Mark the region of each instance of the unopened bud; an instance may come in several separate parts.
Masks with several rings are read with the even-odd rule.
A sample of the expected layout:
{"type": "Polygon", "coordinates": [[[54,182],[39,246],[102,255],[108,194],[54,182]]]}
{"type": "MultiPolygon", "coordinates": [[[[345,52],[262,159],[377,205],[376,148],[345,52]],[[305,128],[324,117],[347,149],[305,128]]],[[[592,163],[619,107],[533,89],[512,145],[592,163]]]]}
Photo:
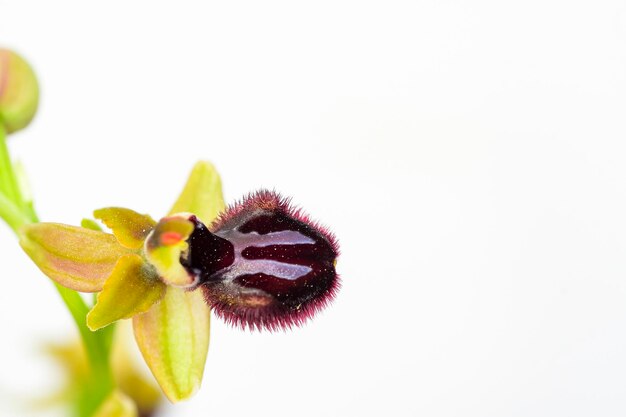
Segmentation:
{"type": "Polygon", "coordinates": [[[29,124],[35,115],[38,106],[39,96],[39,86],[35,75],[31,67],[25,60],[15,53],[9,50],[0,48],[0,125],[1,123],[9,134],[24,128],[29,124]]]}

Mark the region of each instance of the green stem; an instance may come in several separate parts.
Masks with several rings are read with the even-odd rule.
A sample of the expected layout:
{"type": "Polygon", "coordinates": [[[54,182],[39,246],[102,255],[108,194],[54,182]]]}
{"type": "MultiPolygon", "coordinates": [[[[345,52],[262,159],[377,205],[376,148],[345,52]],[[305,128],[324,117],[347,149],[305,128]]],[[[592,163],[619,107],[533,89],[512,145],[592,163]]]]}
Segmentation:
{"type": "Polygon", "coordinates": [[[21,208],[23,204],[19,188],[6,142],[6,130],[0,122],[0,190],[4,192],[5,195],[19,207],[21,208]]]}
{"type": "Polygon", "coordinates": [[[100,343],[100,334],[96,332],[91,331],[83,324],[89,309],[80,295],[76,292],[61,286],[55,283],[56,288],[69,310],[73,318],[76,323],[82,339],[85,345],[90,361],[93,365],[94,371],[98,371],[101,377],[107,379],[111,376],[108,374],[108,353],[104,346],[100,343]]]}
{"type": "MultiPolygon", "coordinates": [[[[86,316],[90,309],[78,292],[54,283],[54,285],[72,316],[80,334],[86,353],[91,373],[88,390],[88,395],[83,404],[79,404],[78,413],[79,417],[91,417],[100,405],[115,387],[110,365],[110,358],[111,342],[116,325],[110,325],[103,329],[93,332],[86,326],[86,316]]],[[[29,222],[35,223],[39,221],[34,210],[29,222]]]]}
{"type": "MultiPolygon", "coordinates": [[[[96,332],[90,331],[86,324],[86,318],[89,308],[79,293],[61,286],[55,283],[56,288],[74,320],[79,332],[86,351],[91,373],[89,382],[88,395],[83,404],[78,404],[78,413],[80,417],[90,417],[113,389],[114,385],[110,364],[110,352],[112,336],[114,329],[113,325],[96,332]]],[[[22,226],[40,221],[30,201],[27,205],[22,198],[22,194],[6,144],[6,132],[0,122],[0,216],[13,230],[18,235],[19,230],[22,226]]]]}
{"type": "Polygon", "coordinates": [[[13,230],[17,234],[20,227],[26,224],[31,223],[29,216],[24,213],[5,195],[0,190],[0,216],[13,230]]]}

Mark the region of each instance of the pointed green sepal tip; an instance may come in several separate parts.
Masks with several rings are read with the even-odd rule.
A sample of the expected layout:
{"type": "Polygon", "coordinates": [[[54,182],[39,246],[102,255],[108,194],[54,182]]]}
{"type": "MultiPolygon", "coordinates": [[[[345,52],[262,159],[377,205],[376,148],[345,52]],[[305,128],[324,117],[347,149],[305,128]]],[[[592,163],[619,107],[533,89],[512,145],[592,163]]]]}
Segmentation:
{"type": "Polygon", "coordinates": [[[129,253],[129,250],[121,246],[113,235],[80,227],[54,223],[35,223],[21,228],[19,232],[20,244],[23,249],[44,274],[62,286],[81,292],[97,292],[102,290],[105,281],[113,270],[119,258],[129,253]]]}
{"type": "Polygon", "coordinates": [[[85,218],[81,220],[81,227],[92,230],[97,231],[102,231],[102,229],[98,223],[95,220],[87,218],[85,218]]]}
{"type": "Polygon", "coordinates": [[[120,258],[110,276],[104,284],[103,290],[98,295],[96,304],[87,316],[87,325],[93,332],[118,320],[130,318],[137,314],[145,312],[162,298],[165,292],[165,284],[158,277],[153,269],[143,261],[141,257],[131,253],[120,258]]]}
{"type": "Polygon", "coordinates": [[[118,390],[114,390],[103,402],[93,415],[93,417],[138,417],[138,412],[137,407],[133,401],[126,395],[118,390]]]}
{"type": "Polygon", "coordinates": [[[214,165],[206,161],[200,161],[196,163],[191,172],[183,190],[171,210],[169,214],[184,212],[189,212],[195,214],[205,225],[210,225],[225,208],[224,197],[223,199],[221,179],[214,165]]]}
{"type": "Polygon", "coordinates": [[[156,222],[148,215],[141,214],[129,209],[117,207],[110,207],[94,211],[94,217],[102,221],[113,233],[121,244],[126,247],[133,249],[137,249],[141,248],[146,237],[155,226],[156,222]]]}
{"type": "Polygon", "coordinates": [[[174,287],[168,287],[162,301],[154,306],[147,312],[133,317],[133,324],[136,341],[145,360],[164,393],[171,402],[178,402],[189,398],[200,388],[209,344],[210,326],[210,310],[205,302],[201,291],[188,291],[174,287]]]}
{"type": "Polygon", "coordinates": [[[36,113],[39,101],[39,86],[34,72],[28,63],[20,56],[14,52],[9,50],[0,48],[0,122],[9,133],[15,132],[27,126],[32,120],[36,113]]]}

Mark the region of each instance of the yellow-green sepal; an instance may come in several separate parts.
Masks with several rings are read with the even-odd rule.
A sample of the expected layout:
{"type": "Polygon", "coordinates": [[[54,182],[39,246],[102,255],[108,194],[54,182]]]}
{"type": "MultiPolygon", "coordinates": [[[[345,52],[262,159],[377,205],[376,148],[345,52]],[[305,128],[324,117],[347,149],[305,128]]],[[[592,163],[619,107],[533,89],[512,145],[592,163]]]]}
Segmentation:
{"type": "Polygon", "coordinates": [[[147,236],[155,226],[156,222],[150,216],[141,214],[129,209],[117,207],[110,207],[94,211],[94,217],[102,221],[113,233],[121,244],[126,247],[133,249],[137,249],[141,248],[147,236]]]}
{"type": "Polygon", "coordinates": [[[119,258],[129,253],[128,249],[121,246],[113,235],[80,227],[54,223],[37,223],[23,226],[19,232],[20,244],[23,249],[44,274],[62,286],[81,292],[97,292],[102,290],[104,283],[113,270],[119,258]]]}
{"type": "Polygon", "coordinates": [[[188,245],[187,241],[194,229],[194,223],[189,219],[190,215],[183,213],[161,219],[157,225],[149,235],[145,243],[145,254],[147,261],[155,267],[160,278],[167,284],[180,287],[191,287],[196,284],[197,277],[190,274],[181,264],[181,255],[188,249],[188,245]]]}
{"type": "Polygon", "coordinates": [[[115,390],[107,397],[98,409],[93,415],[93,417],[138,417],[138,411],[136,406],[132,400],[126,395],[118,390],[115,390]]]}
{"type": "Polygon", "coordinates": [[[147,312],[133,317],[133,324],[136,341],[145,360],[164,393],[170,401],[177,402],[191,397],[200,387],[208,350],[210,330],[210,310],[203,298],[201,291],[186,291],[180,288],[168,287],[164,298],[147,312]]]}
{"type": "Polygon", "coordinates": [[[225,208],[224,197],[223,199],[221,179],[216,169],[210,162],[204,161],[200,161],[195,164],[183,190],[171,210],[169,214],[184,212],[189,212],[194,214],[205,224],[209,226],[225,208]]]}
{"type": "Polygon", "coordinates": [[[129,254],[120,258],[110,276],[104,284],[103,290],[97,295],[97,303],[87,315],[87,325],[93,332],[118,320],[130,318],[137,314],[142,313],[148,310],[164,296],[166,286],[158,277],[152,267],[145,263],[141,257],[135,254],[129,254]]]}

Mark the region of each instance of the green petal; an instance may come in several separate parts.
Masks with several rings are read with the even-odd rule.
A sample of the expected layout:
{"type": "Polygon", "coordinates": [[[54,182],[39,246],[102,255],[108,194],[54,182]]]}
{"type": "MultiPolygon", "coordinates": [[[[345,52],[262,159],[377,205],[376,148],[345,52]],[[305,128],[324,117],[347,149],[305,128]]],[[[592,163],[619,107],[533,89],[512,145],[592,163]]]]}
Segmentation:
{"type": "Polygon", "coordinates": [[[225,208],[220,177],[216,169],[211,163],[204,161],[199,161],[194,167],[180,196],[170,211],[170,214],[176,213],[187,212],[193,213],[204,223],[209,226],[225,208]]]}
{"type": "Polygon", "coordinates": [[[189,398],[197,391],[201,384],[209,344],[210,324],[210,310],[203,298],[201,291],[188,292],[177,287],[168,287],[165,295],[161,302],[153,306],[148,312],[133,317],[135,338],[145,360],[163,391],[170,401],[175,402],[189,398]]]}
{"type": "Polygon", "coordinates": [[[44,274],[62,286],[81,292],[96,292],[102,290],[105,280],[111,273],[120,257],[130,252],[121,246],[113,235],[78,227],[53,223],[37,223],[25,226],[20,231],[20,245],[44,274]]]}
{"type": "Polygon", "coordinates": [[[157,223],[150,216],[140,214],[130,209],[115,207],[101,209],[94,211],[94,217],[102,221],[105,225],[111,229],[118,240],[124,246],[133,249],[140,249],[146,237],[157,223]]]}
{"type": "Polygon", "coordinates": [[[120,391],[114,390],[93,415],[93,417],[138,417],[138,412],[137,407],[131,399],[120,391]]]}
{"type": "Polygon", "coordinates": [[[120,258],[111,275],[106,281],[102,291],[98,295],[96,304],[87,316],[87,325],[93,332],[118,320],[130,318],[134,315],[148,311],[151,306],[162,298],[165,292],[165,284],[159,280],[153,269],[146,265],[141,257],[133,253],[120,258]]]}
{"type": "Polygon", "coordinates": [[[190,275],[180,262],[181,254],[189,248],[187,241],[194,229],[194,224],[189,220],[185,214],[162,218],[146,240],[145,251],[146,258],[156,269],[162,280],[168,284],[181,287],[188,287],[195,284],[196,277],[190,275]]]}
{"type": "Polygon", "coordinates": [[[81,227],[92,230],[98,231],[102,231],[102,229],[98,223],[94,220],[88,218],[84,218],[81,222],[81,227]]]}

